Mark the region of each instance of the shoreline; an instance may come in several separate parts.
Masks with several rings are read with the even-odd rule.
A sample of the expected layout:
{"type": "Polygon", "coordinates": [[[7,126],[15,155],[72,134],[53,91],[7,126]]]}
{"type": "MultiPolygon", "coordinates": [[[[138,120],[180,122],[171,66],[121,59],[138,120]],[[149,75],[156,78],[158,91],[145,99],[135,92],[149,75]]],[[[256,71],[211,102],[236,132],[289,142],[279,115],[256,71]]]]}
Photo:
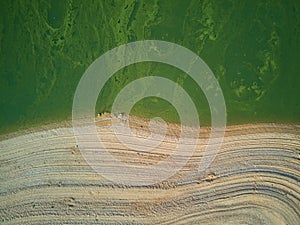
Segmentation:
{"type": "MultiPolygon", "coordinates": [[[[57,129],[64,128],[72,128],[72,120],[66,120],[64,121],[56,122],[43,125],[38,125],[30,128],[26,128],[21,130],[19,130],[5,134],[0,134],[0,142],[9,139],[16,137],[22,136],[31,133],[35,133],[44,131],[57,129]]],[[[283,127],[292,129],[296,129],[298,131],[295,133],[300,133],[300,124],[296,123],[278,123],[270,122],[272,123],[264,122],[260,123],[245,123],[239,124],[227,125],[225,131],[225,136],[229,130],[245,129],[250,128],[255,129],[255,127],[283,127]]],[[[104,113],[100,116],[95,117],[95,121],[97,126],[103,126],[106,122],[107,119],[112,119],[112,113],[104,113]]],[[[135,116],[129,116],[129,121],[134,123],[134,122],[146,124],[150,120],[142,118],[135,116]]],[[[173,127],[174,130],[179,129],[180,124],[172,123],[167,123],[168,127],[173,127]]],[[[206,126],[200,126],[201,131],[207,131],[212,127],[206,126]]],[[[188,127],[191,128],[193,127],[188,127]]]]}
{"type": "MultiPolygon", "coordinates": [[[[32,131],[27,131],[21,135],[0,141],[0,180],[2,181],[0,191],[0,221],[6,224],[53,224],[53,217],[58,223],[87,224],[104,223],[149,224],[153,223],[160,224],[168,223],[187,224],[208,224],[215,220],[215,225],[223,222],[222,218],[234,218],[235,225],[242,221],[249,221],[253,224],[296,224],[300,217],[299,208],[300,189],[299,185],[300,149],[300,125],[272,124],[248,124],[227,127],[221,149],[203,175],[197,172],[207,144],[205,140],[197,145],[195,151],[186,164],[175,174],[158,183],[142,186],[119,184],[107,179],[92,168],[85,160],[76,142],[70,122],[55,128],[54,124],[32,131]]],[[[111,119],[104,120],[99,120],[98,129],[105,134],[103,141],[110,154],[126,163],[139,167],[152,165],[168,158],[179,140],[173,139],[166,139],[152,151],[148,151],[142,143],[137,150],[122,146],[107,125],[111,119]]],[[[110,169],[115,167],[114,161],[103,164],[101,160],[94,163],[108,169],[108,174],[112,174],[110,169]]],[[[131,118],[138,124],[145,123],[142,119],[131,118]]],[[[205,136],[210,129],[201,128],[205,136]]],[[[174,166],[163,167],[167,170],[173,170],[174,166]]],[[[181,151],[180,156],[185,157],[185,153],[181,151]]],[[[128,174],[124,169],[122,176],[128,174]]]]}

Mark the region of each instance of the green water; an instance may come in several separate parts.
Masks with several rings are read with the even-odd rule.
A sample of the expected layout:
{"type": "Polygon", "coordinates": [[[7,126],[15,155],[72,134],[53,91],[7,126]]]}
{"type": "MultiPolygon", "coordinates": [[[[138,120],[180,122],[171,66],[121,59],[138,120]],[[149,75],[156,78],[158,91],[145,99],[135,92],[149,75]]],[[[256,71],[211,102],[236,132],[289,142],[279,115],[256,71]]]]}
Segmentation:
{"type": "MultiPolygon", "coordinates": [[[[222,88],[226,101],[228,123],[277,122],[300,123],[300,62],[300,2],[296,0],[292,1],[237,1],[147,1],[70,1],[0,1],[0,90],[1,94],[0,133],[6,133],[21,129],[71,118],[73,96],[79,80],[86,69],[94,60],[107,51],[119,45],[138,40],[154,39],[170,41],[186,47],[198,54],[209,66],[216,76],[222,88]]],[[[115,96],[126,84],[139,77],[150,75],[164,76],[177,82],[184,87],[191,96],[197,107],[201,123],[209,125],[210,115],[207,102],[199,87],[185,74],[169,66],[153,63],[144,63],[130,66],[117,73],[107,84],[98,100],[96,112],[109,111],[115,96]]],[[[148,98],[136,104],[132,111],[133,114],[147,117],[159,115],[172,122],[178,122],[178,116],[173,107],[165,101],[155,98],[148,98]]]]}

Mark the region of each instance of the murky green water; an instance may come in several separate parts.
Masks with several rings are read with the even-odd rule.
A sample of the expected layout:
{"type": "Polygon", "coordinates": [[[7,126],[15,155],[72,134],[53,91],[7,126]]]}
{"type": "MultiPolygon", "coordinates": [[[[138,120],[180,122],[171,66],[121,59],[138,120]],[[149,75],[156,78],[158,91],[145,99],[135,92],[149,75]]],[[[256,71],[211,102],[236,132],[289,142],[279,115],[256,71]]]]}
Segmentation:
{"type": "MultiPolygon", "coordinates": [[[[208,64],[215,74],[225,95],[229,123],[270,122],[279,122],[300,123],[300,62],[300,1],[168,1],[89,1],[89,5],[84,1],[20,1],[1,1],[0,14],[0,85],[1,94],[0,133],[3,133],[51,122],[70,119],[71,115],[73,95],[80,78],[89,65],[102,54],[112,48],[131,41],[151,39],[165,40],[183,45],[196,53],[208,64]]],[[[169,66],[152,63],[145,63],[141,65],[131,66],[117,73],[102,92],[97,105],[97,112],[108,111],[118,91],[132,80],[147,75],[159,75],[167,77],[181,84],[192,97],[198,109],[201,124],[209,124],[210,115],[206,99],[193,81],[179,71],[169,66]]],[[[143,116],[162,116],[171,121],[178,121],[178,117],[172,106],[162,100],[150,98],[138,103],[131,112],[143,116]]]]}

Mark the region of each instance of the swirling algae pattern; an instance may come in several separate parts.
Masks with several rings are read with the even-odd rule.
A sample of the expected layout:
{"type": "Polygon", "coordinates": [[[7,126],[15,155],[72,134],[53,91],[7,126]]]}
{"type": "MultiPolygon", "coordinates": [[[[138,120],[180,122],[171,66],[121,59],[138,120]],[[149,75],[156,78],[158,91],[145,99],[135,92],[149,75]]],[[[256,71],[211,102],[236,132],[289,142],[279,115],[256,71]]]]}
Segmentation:
{"type": "MultiPolygon", "coordinates": [[[[228,122],[233,124],[255,120],[255,122],[299,122],[299,90],[298,86],[300,27],[299,1],[206,1],[160,1],[156,0],[124,1],[92,1],[88,4],[77,0],[57,1],[1,1],[0,34],[1,65],[0,70],[0,91],[5,97],[1,99],[2,113],[0,119],[0,134],[11,132],[22,127],[26,128],[47,123],[70,119],[73,96],[81,76],[92,62],[110,49],[130,42],[144,40],[164,40],[184,46],[199,55],[209,66],[216,76],[222,88],[228,108],[228,122]]],[[[134,65],[119,73],[107,84],[97,108],[98,112],[110,111],[110,107],[119,89],[132,80],[144,76],[160,74],[184,86],[197,104],[197,109],[207,116],[210,112],[204,106],[207,102],[201,96],[201,90],[196,90],[186,75],[172,70],[162,70],[157,64],[149,66],[143,64],[143,66],[134,65]]],[[[148,109],[146,103],[138,110],[143,118],[148,109]]],[[[178,122],[168,114],[169,122],[178,122]]]]}

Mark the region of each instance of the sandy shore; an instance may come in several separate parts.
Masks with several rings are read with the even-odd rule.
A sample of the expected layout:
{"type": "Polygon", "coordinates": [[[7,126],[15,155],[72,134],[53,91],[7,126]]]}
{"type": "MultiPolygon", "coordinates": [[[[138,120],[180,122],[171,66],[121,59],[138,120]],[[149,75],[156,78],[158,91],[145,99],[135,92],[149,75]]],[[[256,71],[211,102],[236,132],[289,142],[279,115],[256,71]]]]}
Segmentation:
{"type": "MultiPolygon", "coordinates": [[[[87,164],[76,145],[72,128],[67,123],[62,126],[50,126],[3,136],[0,145],[0,183],[0,224],[95,224],[99,223],[152,224],[285,224],[293,225],[300,222],[300,126],[281,124],[252,124],[227,127],[223,145],[204,177],[199,177],[196,172],[207,141],[209,128],[202,128],[200,134],[202,142],[197,146],[196,151],[185,166],[175,175],[160,183],[142,187],[118,185],[100,176],[87,164]]],[[[111,118],[107,115],[97,119],[98,131],[105,133],[105,144],[114,156],[125,162],[135,165],[150,165],[166,158],[173,150],[180,132],[177,125],[168,125],[168,140],[164,142],[153,152],[142,151],[144,146],[140,146],[141,151],[133,151],[120,144],[109,127],[111,118]]],[[[146,121],[136,118],[130,118],[132,127],[140,134],[148,133],[146,121]]]]}

